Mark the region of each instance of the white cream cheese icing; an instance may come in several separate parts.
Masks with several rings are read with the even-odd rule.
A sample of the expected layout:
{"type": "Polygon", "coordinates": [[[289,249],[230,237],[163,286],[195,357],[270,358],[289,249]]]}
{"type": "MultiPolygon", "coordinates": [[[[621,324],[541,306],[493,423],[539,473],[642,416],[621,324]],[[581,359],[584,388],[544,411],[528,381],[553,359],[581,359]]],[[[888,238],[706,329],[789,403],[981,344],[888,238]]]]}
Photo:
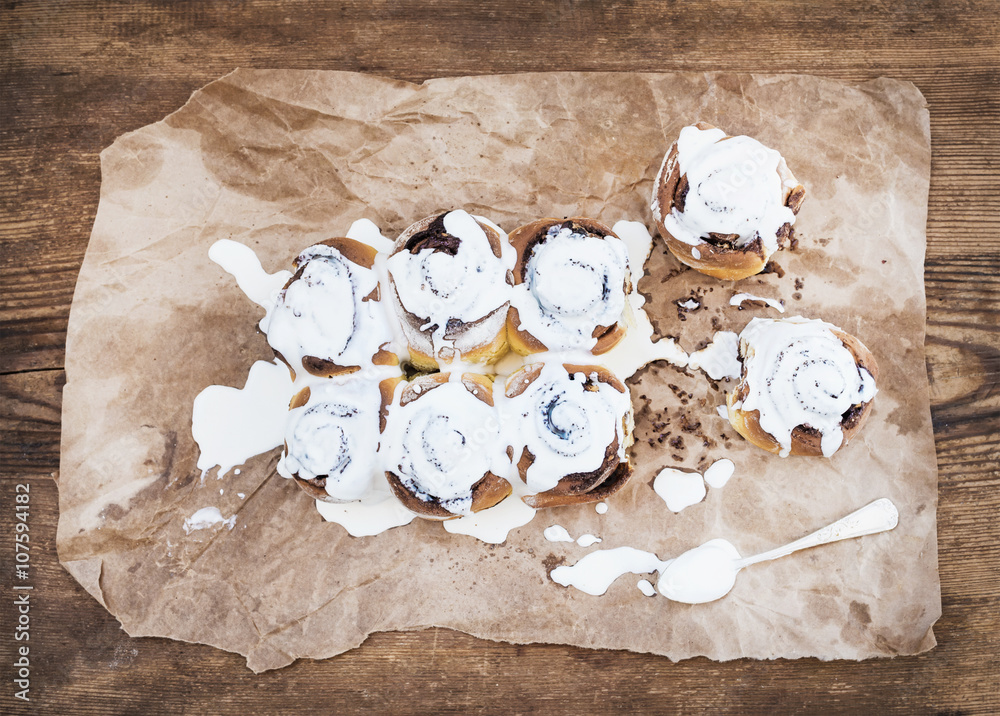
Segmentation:
{"type": "Polygon", "coordinates": [[[735,472],[735,463],[727,458],[721,458],[706,469],[703,475],[705,482],[711,487],[715,489],[721,489],[726,485],[735,472]]]}
{"type": "Polygon", "coordinates": [[[654,492],[661,497],[672,512],[677,513],[688,507],[701,502],[706,496],[707,492],[702,475],[696,472],[688,472],[671,468],[663,468],[654,479],[654,492]]]}
{"type": "Polygon", "coordinates": [[[303,358],[310,356],[345,367],[370,364],[373,356],[392,339],[392,332],[377,302],[370,297],[378,288],[378,277],[375,271],[351,262],[336,248],[321,243],[305,249],[297,259],[298,277],[280,291],[266,329],[268,342],[275,351],[280,353],[295,372],[297,379],[304,376],[303,358]]]}
{"type": "Polygon", "coordinates": [[[592,335],[598,326],[610,326],[620,322],[625,306],[625,288],[629,275],[628,254],[623,242],[614,236],[603,237],[557,224],[548,229],[546,237],[531,247],[523,282],[513,287],[511,305],[517,309],[520,322],[519,329],[530,333],[550,350],[592,349],[598,340],[592,335]]]}
{"type": "Polygon", "coordinates": [[[750,389],[742,404],[743,411],[759,410],[761,428],[774,437],[781,447],[780,456],[788,456],[791,446],[791,433],[800,424],[821,432],[821,448],[824,456],[832,456],[843,442],[842,417],[852,406],[872,400],[877,391],[874,379],[868,371],[857,365],[852,354],[832,331],[840,329],[823,321],[793,317],[779,320],[754,318],[740,334],[740,352],[744,371],[740,383],[750,389]]]}
{"type": "Polygon", "coordinates": [[[199,530],[207,529],[217,524],[227,527],[230,531],[235,527],[236,518],[235,514],[228,518],[223,517],[219,508],[213,506],[202,508],[195,512],[191,517],[184,520],[183,527],[186,534],[199,530]]]}
{"type": "MultiPolygon", "coordinates": [[[[723,130],[716,128],[702,130],[695,126],[688,126],[681,130],[677,143],[677,159],[681,175],[687,175],[688,188],[682,213],[674,206],[670,213],[661,217],[665,229],[679,241],[694,246],[702,243],[709,234],[738,235],[734,245],[741,247],[751,243],[759,237],[768,256],[778,249],[777,233],[785,223],[794,224],[794,213],[784,205],[785,189],[779,170],[785,163],[779,153],[746,136],[727,137],[723,130]]],[[[654,197],[654,214],[660,216],[662,209],[654,197]]]]}
{"type": "Polygon", "coordinates": [[[741,366],[738,356],[739,339],[736,333],[729,331],[719,331],[714,334],[712,342],[703,349],[696,351],[689,356],[688,367],[694,369],[701,369],[714,380],[729,379],[735,379],[740,377],[741,366]]]}
{"type": "Polygon", "coordinates": [[[376,454],[379,444],[379,415],[381,396],[378,383],[369,380],[349,378],[318,383],[311,389],[308,402],[288,412],[285,434],[286,450],[278,464],[278,472],[287,477],[294,475],[304,479],[325,478],[325,492],[338,501],[359,500],[370,491],[376,477],[383,480],[376,454]]]}
{"type": "Polygon", "coordinates": [[[563,526],[556,524],[557,525],[552,525],[543,531],[543,535],[545,539],[551,542],[574,542],[574,540],[569,533],[563,526]]]}
{"type": "Polygon", "coordinates": [[[269,451],[282,444],[288,406],[292,393],[292,382],[286,367],[277,362],[256,361],[250,369],[245,385],[242,389],[218,385],[207,386],[195,399],[192,414],[192,434],[199,447],[200,453],[197,465],[202,472],[202,480],[208,470],[218,465],[220,478],[237,465],[241,465],[252,457],[269,451]]]}
{"type": "Polygon", "coordinates": [[[393,472],[418,498],[428,501],[435,499],[449,512],[458,515],[471,513],[473,485],[495,467],[501,475],[507,472],[499,445],[499,421],[496,409],[473,396],[461,382],[448,382],[427,390],[419,397],[404,405],[395,404],[390,407],[382,440],[382,463],[385,471],[393,472]]]}
{"type": "Polygon", "coordinates": [[[572,586],[588,594],[596,596],[603,595],[615,580],[626,573],[647,574],[659,571],[664,565],[655,554],[626,546],[605,550],[596,550],[588,554],[572,566],[561,565],[552,570],[550,576],[554,582],[563,586],[572,586]]]}
{"type": "Polygon", "coordinates": [[[425,248],[413,253],[404,249],[388,257],[385,266],[393,288],[391,295],[401,308],[425,322],[415,328],[404,320],[401,325],[409,341],[426,353],[448,362],[461,359],[461,355],[490,342],[506,323],[506,309],[512,293],[507,274],[514,266],[516,255],[505,234],[493,223],[456,209],[443,216],[443,229],[458,240],[456,252],[425,248]],[[497,257],[480,222],[499,233],[501,255],[497,257]],[[465,324],[461,333],[454,333],[451,326],[456,320],[465,324]]]}
{"type": "MultiPolygon", "coordinates": [[[[626,441],[625,428],[631,409],[629,393],[597,379],[597,374],[569,373],[560,363],[544,363],[538,373],[521,394],[508,398],[501,402],[505,443],[511,447],[515,462],[519,460],[525,447],[535,458],[524,475],[529,489],[537,493],[553,489],[564,476],[576,473],[588,473],[599,469],[605,460],[607,447],[617,440],[618,460],[625,460],[626,441]]],[[[536,363],[510,376],[507,383],[509,391],[520,380],[527,381],[538,369],[536,363]]]]}

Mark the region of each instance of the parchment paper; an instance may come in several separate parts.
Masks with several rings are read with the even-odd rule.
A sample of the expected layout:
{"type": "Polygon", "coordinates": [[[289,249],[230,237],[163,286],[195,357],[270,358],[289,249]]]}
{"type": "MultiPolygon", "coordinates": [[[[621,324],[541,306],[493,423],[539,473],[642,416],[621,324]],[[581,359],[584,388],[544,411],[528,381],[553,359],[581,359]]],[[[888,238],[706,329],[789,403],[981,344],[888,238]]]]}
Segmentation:
{"type": "Polygon", "coordinates": [[[444,626],[496,641],[560,643],[717,659],[815,656],[854,659],[921,652],[935,645],[931,628],[941,611],[936,559],[936,468],[924,359],[925,298],[922,278],[930,159],[928,112],[912,84],[883,79],[856,85],[809,77],[714,74],[541,74],[440,79],[416,85],[353,73],[240,70],[206,86],[170,117],[122,137],[102,153],[101,201],[72,306],[66,362],[58,547],[61,563],[134,635],[166,636],[240,652],[254,671],[278,668],[300,657],[325,658],[352,648],[373,631],[444,626]],[[601,516],[590,505],[544,511],[500,545],[489,545],[421,520],[375,537],[355,538],[319,517],[312,500],[274,472],[277,451],[253,459],[236,474],[200,483],[191,431],[191,401],[209,383],[242,386],[252,361],[272,357],[255,324],[261,313],[206,254],[216,239],[231,238],[254,247],[269,272],[286,267],[300,249],[368,217],[392,237],[417,218],[455,206],[486,215],[508,230],[537,217],[580,215],[653,224],[647,201],[663,153],[682,127],[702,119],[780,150],[808,193],[796,225],[799,247],[775,257],[784,270],[734,284],[686,270],[657,242],[640,284],[656,329],[693,352],[719,328],[739,330],[755,315],[778,315],[765,307],[732,308],[727,301],[737,290],[785,299],[789,314],[823,318],[862,338],[881,363],[880,392],[867,428],[833,459],[777,458],[747,444],[715,412],[727,386],[660,362],[631,380],[637,417],[634,479],[601,516]],[[899,507],[900,526],[891,533],[826,546],[744,571],[727,599],[694,607],[641,595],[634,576],[621,577],[602,598],[558,586],[547,577],[556,563],[574,563],[590,549],[543,540],[542,529],[553,524],[602,537],[601,549],[628,545],[670,558],[713,537],[726,537],[745,555],[784,544],[885,495],[899,507]],[[737,473],[723,489],[710,489],[705,502],[673,515],[650,486],[663,466],[703,468],[723,455],[735,460],[737,473]],[[183,520],[207,505],[237,516],[235,525],[184,534],[183,520]],[[676,304],[694,294],[704,307],[687,313],[676,304]]]}

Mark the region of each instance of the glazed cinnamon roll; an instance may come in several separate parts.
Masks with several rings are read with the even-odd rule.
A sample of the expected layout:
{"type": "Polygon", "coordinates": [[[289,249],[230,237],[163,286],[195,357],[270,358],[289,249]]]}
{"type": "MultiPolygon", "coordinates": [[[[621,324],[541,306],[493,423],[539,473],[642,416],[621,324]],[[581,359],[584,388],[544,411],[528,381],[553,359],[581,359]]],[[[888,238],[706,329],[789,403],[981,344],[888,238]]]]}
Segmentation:
{"type": "Polygon", "coordinates": [[[618,491],[632,474],[626,451],[633,441],[633,420],[629,391],[612,373],[603,367],[554,363],[533,363],[510,375],[505,385],[505,434],[510,457],[515,461],[521,478],[534,494],[522,498],[528,505],[537,508],[599,501],[618,491]]]}
{"type": "Polygon", "coordinates": [[[446,519],[481,511],[497,504],[512,492],[511,484],[492,471],[503,472],[505,460],[499,441],[499,418],[493,403],[491,379],[485,375],[438,373],[417,378],[403,388],[398,404],[391,407],[382,441],[385,475],[394,494],[408,509],[425,518],[446,519]]]}
{"type": "Polygon", "coordinates": [[[729,136],[723,131],[705,122],[683,128],[666,154],[654,184],[651,208],[660,233],[672,254],[680,261],[698,271],[718,278],[736,280],[760,273],[772,255],[782,247],[791,234],[796,215],[804,199],[805,189],[794,177],[779,153],[746,136],[729,136]]]}
{"type": "Polygon", "coordinates": [[[823,321],[794,317],[777,320],[754,318],[740,334],[739,356],[742,367],[740,380],[727,398],[729,419],[734,428],[750,442],[778,455],[822,455],[830,457],[859,431],[870,413],[879,371],[874,357],[858,339],[823,321]]]}
{"type": "Polygon", "coordinates": [[[505,321],[510,292],[509,273],[515,258],[504,233],[492,223],[458,210],[426,218],[410,226],[397,240],[387,263],[392,296],[409,348],[411,364],[422,370],[436,370],[439,366],[456,360],[487,364],[496,360],[507,348],[505,321]]]}
{"type": "Polygon", "coordinates": [[[278,358],[288,365],[294,379],[303,372],[320,378],[355,372],[368,365],[395,365],[399,360],[386,348],[392,336],[390,327],[379,305],[379,287],[376,273],[373,268],[376,249],[348,238],[333,238],[305,249],[294,261],[296,271],[280,292],[266,328],[268,342],[278,358]]]}
{"type": "Polygon", "coordinates": [[[388,404],[392,398],[394,389],[401,377],[378,382],[362,379],[325,381],[311,388],[305,388],[292,398],[286,429],[283,453],[278,466],[279,473],[294,480],[311,497],[328,502],[347,502],[359,500],[368,492],[380,470],[376,454],[388,404]]]}
{"type": "Polygon", "coordinates": [[[508,319],[508,336],[512,349],[523,355],[550,350],[581,349],[599,355],[609,350],[625,336],[624,313],[631,284],[626,247],[610,228],[593,219],[573,218],[568,220],[543,219],[524,225],[510,234],[510,241],[517,253],[517,263],[514,273],[514,288],[508,319]]]}

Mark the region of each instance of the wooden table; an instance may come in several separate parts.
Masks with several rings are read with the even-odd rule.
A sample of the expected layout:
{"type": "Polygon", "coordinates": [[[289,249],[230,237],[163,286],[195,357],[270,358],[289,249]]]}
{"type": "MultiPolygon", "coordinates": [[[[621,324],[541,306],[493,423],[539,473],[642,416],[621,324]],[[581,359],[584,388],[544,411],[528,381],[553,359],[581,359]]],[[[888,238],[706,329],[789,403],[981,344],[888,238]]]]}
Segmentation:
{"type": "Polygon", "coordinates": [[[0,526],[1,603],[0,708],[4,713],[287,713],[299,711],[397,713],[681,711],[864,713],[997,713],[1000,709],[1000,229],[1000,5],[994,1],[896,0],[892,2],[709,2],[458,2],[397,3],[351,1],[326,5],[285,2],[179,3],[5,2],[2,9],[2,286],[0,526]],[[860,663],[800,661],[714,663],[700,658],[676,664],[654,656],[549,645],[521,646],[487,642],[444,629],[373,635],[361,648],[332,659],[254,676],[238,655],[163,639],[134,639],[58,565],[55,547],[61,396],[68,311],[99,200],[99,152],[121,134],[162,118],[185,102],[192,91],[237,67],[337,69],[369,72],[411,81],[452,75],[554,70],[799,72],[857,81],[884,75],[916,83],[930,105],[933,158],[927,237],[927,357],[940,479],[939,536],[943,615],[936,628],[939,646],[926,655],[860,663]],[[16,486],[29,484],[32,585],[30,703],[14,699],[17,612],[12,600],[16,486]]]}

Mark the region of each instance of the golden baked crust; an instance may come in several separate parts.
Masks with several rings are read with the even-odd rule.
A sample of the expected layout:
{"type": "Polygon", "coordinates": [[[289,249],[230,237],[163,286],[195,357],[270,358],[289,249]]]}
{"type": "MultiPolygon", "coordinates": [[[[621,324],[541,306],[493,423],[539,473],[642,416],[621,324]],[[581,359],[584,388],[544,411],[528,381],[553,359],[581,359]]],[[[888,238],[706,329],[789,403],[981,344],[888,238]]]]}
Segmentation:
{"type": "MultiPolygon", "coordinates": [[[[660,234],[672,254],[682,263],[702,273],[721,279],[737,280],[761,273],[770,257],[759,239],[743,247],[738,247],[724,241],[714,242],[702,241],[695,247],[674,237],[664,226],[662,217],[670,214],[675,206],[683,207],[683,198],[686,193],[686,176],[681,175],[678,159],[678,145],[676,141],[668,149],[654,192],[654,197],[659,208],[654,217],[660,234]],[[699,255],[692,253],[696,249],[699,255]]],[[[805,188],[798,183],[783,162],[779,166],[779,173],[784,182],[795,183],[794,188],[786,191],[784,204],[797,215],[805,196],[805,188]]],[[[778,236],[780,248],[791,233],[791,225],[784,224],[778,236]]],[[[713,125],[699,121],[695,126],[702,130],[716,129],[713,125]]]]}
{"type": "MultiPolygon", "coordinates": [[[[460,516],[448,511],[437,499],[425,501],[412,492],[394,472],[386,471],[385,475],[392,492],[406,508],[424,518],[443,520],[452,519],[460,516]]],[[[493,507],[512,493],[512,487],[507,480],[488,471],[472,488],[472,502],[471,511],[475,513],[493,507]]],[[[400,407],[422,398],[435,388],[450,382],[450,373],[435,373],[414,379],[403,389],[400,399],[400,407]]],[[[490,406],[494,405],[492,394],[492,379],[486,375],[463,373],[462,383],[466,390],[477,399],[490,406]]]]}
{"type": "MultiPolygon", "coordinates": [[[[509,234],[509,241],[516,251],[517,261],[514,271],[513,280],[515,286],[524,283],[527,262],[531,254],[531,249],[544,235],[551,226],[568,222],[584,229],[591,234],[604,237],[610,236],[618,238],[611,228],[596,220],[584,217],[574,217],[567,219],[543,218],[521,226],[509,234]]],[[[529,332],[520,329],[520,316],[517,309],[511,305],[508,312],[507,325],[508,340],[511,349],[521,355],[529,355],[546,351],[547,347],[536,337],[529,332]]],[[[618,323],[610,326],[597,326],[592,334],[598,341],[590,351],[596,356],[605,353],[615,346],[625,335],[625,327],[618,323]]],[[[631,287],[627,285],[624,290],[628,293],[631,287]]]]}
{"type": "MultiPolygon", "coordinates": [[[[747,397],[749,389],[745,381],[745,371],[739,382],[726,396],[729,421],[738,433],[753,444],[775,454],[780,454],[781,447],[777,440],[760,426],[760,414],[758,410],[745,411],[734,406],[747,397]]],[[[790,455],[813,456],[822,456],[821,442],[822,436],[817,430],[801,425],[794,428],[791,435],[790,455]]],[[[843,331],[832,330],[854,358],[857,365],[866,369],[877,383],[878,377],[878,366],[873,355],[857,338],[843,331]]],[[[841,424],[844,446],[859,432],[870,414],[874,399],[851,407],[844,415],[841,424]]]]}

